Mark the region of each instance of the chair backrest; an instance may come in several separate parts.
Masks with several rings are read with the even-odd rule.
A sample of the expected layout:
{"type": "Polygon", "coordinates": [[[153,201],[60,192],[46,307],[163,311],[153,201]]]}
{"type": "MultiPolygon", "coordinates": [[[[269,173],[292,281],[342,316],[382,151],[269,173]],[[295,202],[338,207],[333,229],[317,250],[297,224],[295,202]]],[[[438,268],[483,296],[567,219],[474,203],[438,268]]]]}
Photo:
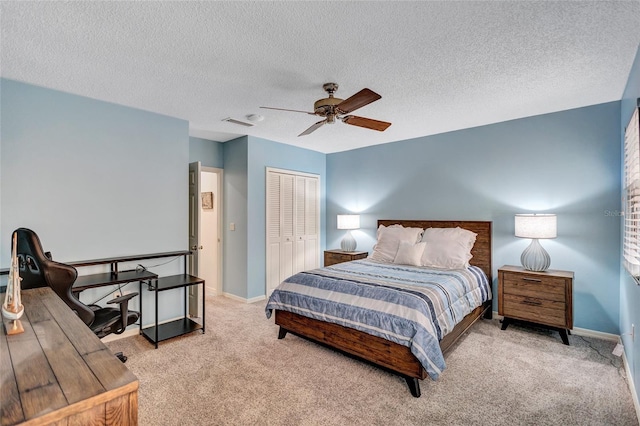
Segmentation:
{"type": "Polygon", "coordinates": [[[78,314],[85,324],[90,325],[94,321],[95,315],[93,311],[74,296],[71,289],[77,277],[77,270],[72,266],[51,260],[50,254],[44,252],[39,238],[35,232],[26,228],[20,228],[14,231],[17,235],[17,254],[19,261],[19,274],[22,279],[20,288],[25,289],[48,286],[73,310],[78,314]]]}

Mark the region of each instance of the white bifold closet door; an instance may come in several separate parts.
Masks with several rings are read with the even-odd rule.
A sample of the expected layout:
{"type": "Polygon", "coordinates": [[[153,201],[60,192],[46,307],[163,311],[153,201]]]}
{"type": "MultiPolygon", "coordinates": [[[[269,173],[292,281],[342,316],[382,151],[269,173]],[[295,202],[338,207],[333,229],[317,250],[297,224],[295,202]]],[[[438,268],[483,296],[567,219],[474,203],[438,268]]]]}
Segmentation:
{"type": "Polygon", "coordinates": [[[281,281],[298,272],[319,267],[320,242],[319,238],[320,196],[319,176],[315,175],[279,169],[267,168],[266,207],[266,238],[267,242],[266,277],[266,294],[269,295],[281,281]]]}

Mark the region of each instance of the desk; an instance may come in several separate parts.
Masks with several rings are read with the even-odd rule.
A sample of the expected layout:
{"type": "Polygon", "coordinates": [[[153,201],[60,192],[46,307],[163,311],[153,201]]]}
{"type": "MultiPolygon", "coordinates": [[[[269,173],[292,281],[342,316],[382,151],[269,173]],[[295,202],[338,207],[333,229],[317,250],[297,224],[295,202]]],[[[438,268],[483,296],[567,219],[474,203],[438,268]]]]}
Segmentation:
{"type": "MultiPolygon", "coordinates": [[[[84,290],[106,286],[138,282],[140,301],[143,294],[143,284],[147,286],[147,290],[155,292],[155,315],[154,324],[145,328],[140,327],[140,333],[158,348],[158,342],[197,330],[205,331],[205,280],[187,273],[187,256],[192,255],[191,251],[174,251],[167,252],[87,260],[66,263],[77,268],[90,266],[109,265],[110,272],[99,273],[87,275],[79,275],[72,287],[73,294],[79,298],[79,294],[84,290]],[[119,270],[120,263],[132,262],[140,260],[157,259],[168,257],[184,257],[184,273],[175,275],[160,277],[151,271],[144,269],[127,270],[123,271],[119,270]],[[163,324],[159,324],[158,301],[159,292],[180,288],[184,288],[185,308],[183,317],[163,324]],[[187,316],[187,287],[202,285],[202,317],[200,324],[187,316]]],[[[140,324],[143,324],[143,309],[141,300],[140,305],[140,324]]]]}
{"type": "MultiPolygon", "coordinates": [[[[103,265],[110,264],[110,272],[79,276],[72,287],[72,292],[77,296],[81,291],[91,288],[135,282],[139,282],[139,294],[142,299],[143,284],[155,294],[155,310],[154,325],[144,328],[140,327],[140,333],[158,348],[158,342],[198,330],[205,332],[205,280],[187,273],[187,263],[186,256],[190,255],[191,251],[177,251],[143,255],[129,256],[89,260],[69,264],[76,267],[103,265]],[[119,263],[176,256],[184,256],[184,272],[180,274],[160,277],[156,274],[145,269],[123,271],[119,271],[119,263]],[[159,325],[158,298],[160,292],[180,288],[184,289],[185,307],[183,317],[159,325]],[[187,287],[202,285],[202,317],[200,324],[187,316],[187,287]]],[[[141,301],[140,306],[140,324],[143,324],[143,307],[141,301]]]]}
{"type": "Polygon", "coordinates": [[[22,297],[25,312],[21,319],[25,332],[17,335],[7,336],[3,326],[0,337],[0,425],[23,424],[27,425],[64,424],[87,424],[138,425],[138,380],[49,287],[23,290],[22,297]]]}

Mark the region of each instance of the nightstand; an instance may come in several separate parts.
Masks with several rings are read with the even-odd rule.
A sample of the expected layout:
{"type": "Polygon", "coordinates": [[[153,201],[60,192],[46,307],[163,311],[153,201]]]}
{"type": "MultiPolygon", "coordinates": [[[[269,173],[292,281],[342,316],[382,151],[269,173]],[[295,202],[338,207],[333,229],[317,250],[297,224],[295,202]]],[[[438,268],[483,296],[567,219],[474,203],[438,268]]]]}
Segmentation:
{"type": "Polygon", "coordinates": [[[569,345],[567,333],[573,328],[572,290],[574,273],[570,271],[550,270],[543,272],[530,271],[518,266],[510,266],[506,265],[498,269],[498,313],[504,317],[502,326],[502,330],[506,329],[513,320],[521,320],[543,325],[560,332],[563,343],[569,345]]]}
{"type": "Polygon", "coordinates": [[[328,266],[344,262],[367,258],[369,252],[361,251],[355,251],[349,252],[341,250],[326,250],[324,253],[324,266],[328,266]]]}

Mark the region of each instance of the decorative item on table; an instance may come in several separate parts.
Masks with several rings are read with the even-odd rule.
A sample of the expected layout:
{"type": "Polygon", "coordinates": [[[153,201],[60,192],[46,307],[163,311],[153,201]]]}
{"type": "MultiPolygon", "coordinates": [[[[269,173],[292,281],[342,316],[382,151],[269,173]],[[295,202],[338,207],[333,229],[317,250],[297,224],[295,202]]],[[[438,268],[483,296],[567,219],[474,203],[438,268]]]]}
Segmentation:
{"type": "Polygon", "coordinates": [[[550,257],[546,250],[541,246],[538,240],[556,238],[557,234],[557,219],[555,214],[515,214],[515,237],[528,238],[532,239],[531,244],[525,249],[521,255],[521,262],[523,267],[528,270],[541,272],[547,270],[550,265],[550,257]]]}
{"type": "Polygon", "coordinates": [[[21,301],[20,277],[19,272],[17,254],[17,233],[14,232],[12,239],[12,255],[11,266],[4,301],[1,309],[3,317],[9,321],[5,325],[7,335],[12,335],[24,332],[23,327],[19,319],[24,313],[24,308],[21,301]]]}
{"type": "Polygon", "coordinates": [[[360,215],[346,214],[348,215],[337,215],[337,229],[348,230],[345,236],[341,242],[341,250],[350,252],[355,251],[357,243],[351,233],[351,230],[360,228],[360,215]]]}

